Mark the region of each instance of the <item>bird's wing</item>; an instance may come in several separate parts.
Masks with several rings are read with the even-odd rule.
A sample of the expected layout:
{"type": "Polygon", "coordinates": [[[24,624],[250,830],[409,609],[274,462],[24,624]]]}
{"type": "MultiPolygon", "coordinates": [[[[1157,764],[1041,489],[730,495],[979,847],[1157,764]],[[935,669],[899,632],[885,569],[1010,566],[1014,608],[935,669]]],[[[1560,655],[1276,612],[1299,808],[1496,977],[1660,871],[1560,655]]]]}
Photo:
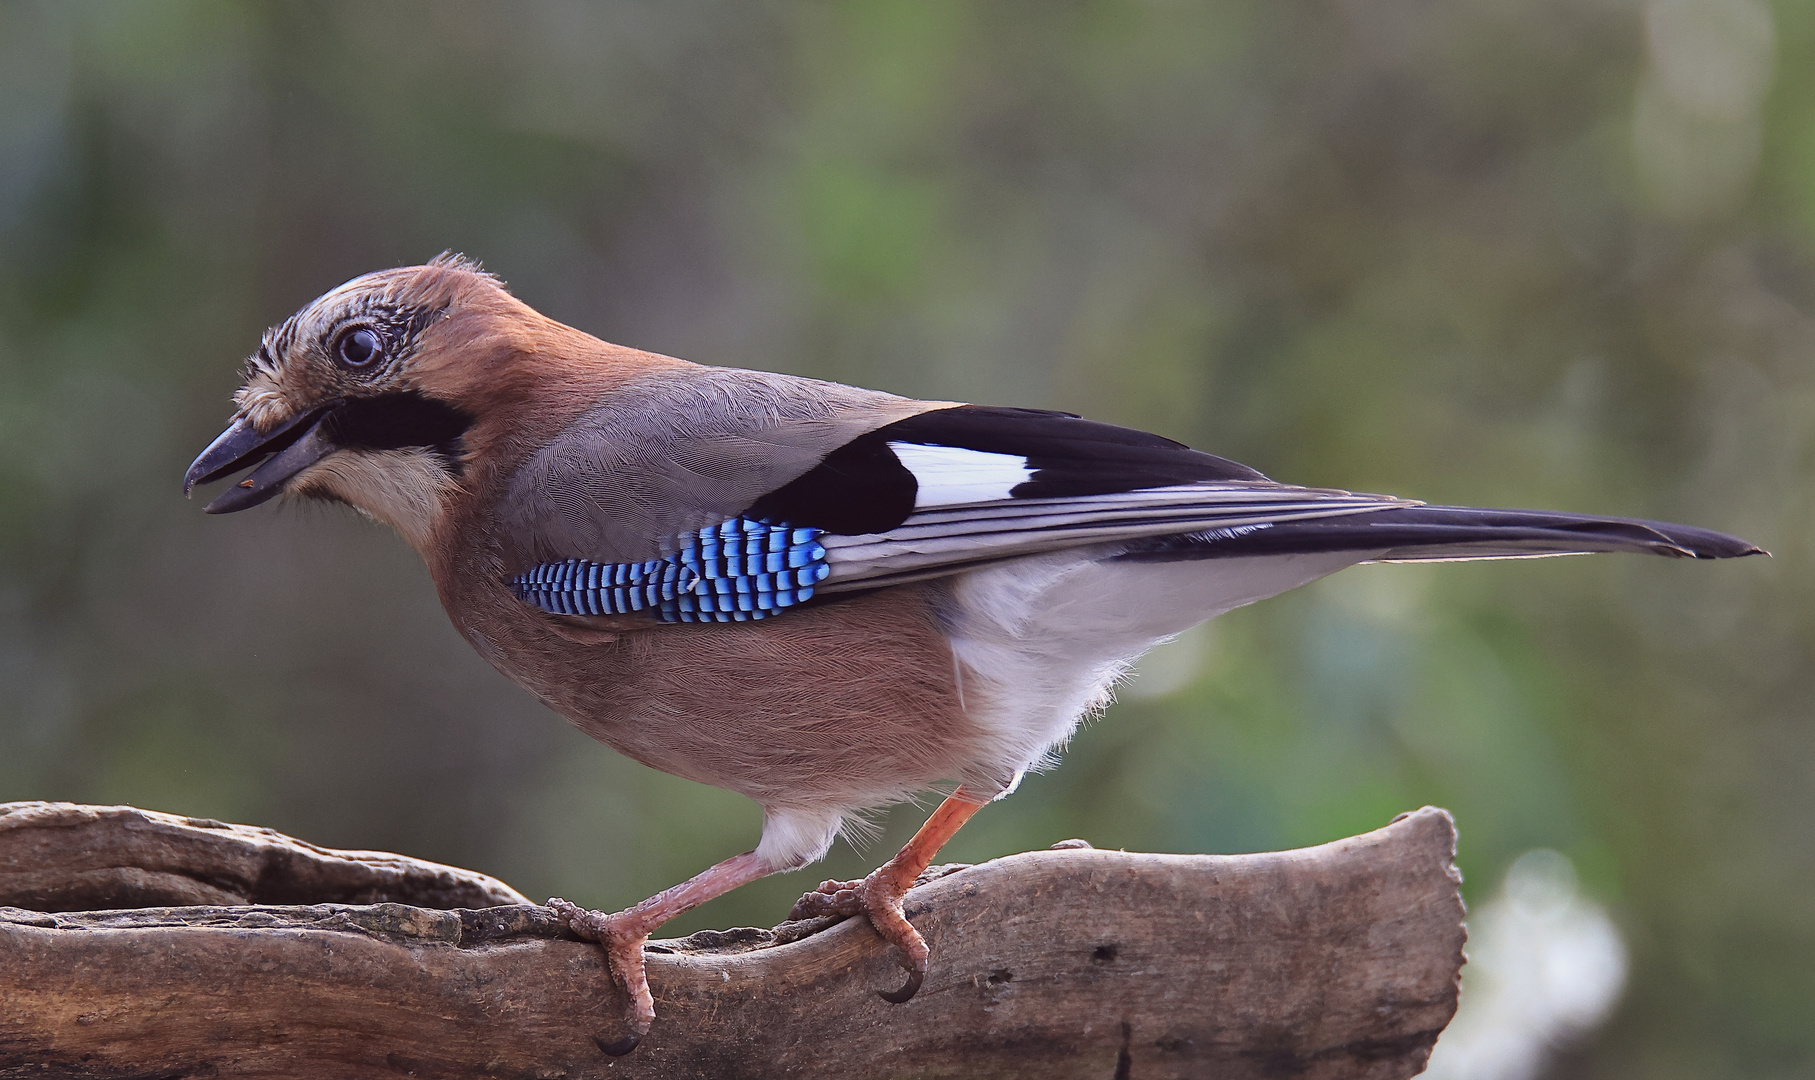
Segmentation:
{"type": "Polygon", "coordinates": [[[826,591],[877,588],[1058,548],[1186,534],[1224,537],[1279,523],[1407,505],[1401,500],[1275,484],[1251,469],[1153,435],[1053,412],[923,403],[781,376],[710,370],[644,389],[593,412],[535,457],[515,482],[505,516],[521,533],[511,581],[525,601],[560,614],[609,615],[649,610],[671,621],[770,614],[826,591]]]}
{"type": "Polygon", "coordinates": [[[1001,561],[1082,545],[1108,545],[1104,557],[1141,561],[1352,551],[1360,562],[1500,558],[1628,550],[1683,556],[1724,557],[1758,550],[1734,538],[1683,526],[1553,513],[1428,506],[1401,498],[1281,485],[1246,467],[1150,434],[1051,412],[854,398],[835,407],[846,434],[834,434],[823,417],[799,432],[789,410],[804,407],[784,394],[753,427],[715,403],[712,422],[683,439],[644,440],[634,456],[614,446],[611,460],[636,466],[595,472],[583,502],[563,491],[567,506],[591,508],[559,533],[551,555],[512,580],[522,599],[549,612],[576,615],[613,615],[647,611],[669,622],[759,619],[825,593],[871,589],[962,572],[1001,561]],[[636,543],[615,543],[610,559],[587,554],[582,543],[619,524],[584,516],[604,513],[635,521],[636,543]],[[879,423],[889,410],[918,406],[923,410],[879,423]]]}
{"type": "Polygon", "coordinates": [[[602,564],[636,563],[673,554],[688,535],[743,515],[758,500],[820,466],[833,452],[875,429],[948,403],[923,402],[837,384],[763,372],[689,365],[646,376],[618,389],[534,454],[513,474],[495,515],[505,565],[512,573],[545,563],[576,558],[602,564]]]}
{"type": "Polygon", "coordinates": [[[1054,412],[963,405],[919,414],[865,435],[751,508],[754,516],[823,528],[827,573],[820,592],[870,588],[959,572],[985,564],[1062,548],[1184,535],[1222,540],[1283,524],[1417,504],[1394,498],[1278,484],[1245,465],[1197,451],[1159,436],[1054,412]]]}

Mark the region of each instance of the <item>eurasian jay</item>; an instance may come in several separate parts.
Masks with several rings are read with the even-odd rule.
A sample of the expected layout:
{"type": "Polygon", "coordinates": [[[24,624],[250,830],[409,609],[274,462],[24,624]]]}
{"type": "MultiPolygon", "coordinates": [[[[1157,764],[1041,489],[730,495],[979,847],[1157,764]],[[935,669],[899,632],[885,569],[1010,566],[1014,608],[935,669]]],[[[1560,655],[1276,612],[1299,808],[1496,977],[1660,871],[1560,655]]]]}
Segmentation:
{"type": "Polygon", "coordinates": [[[1761,553],[1746,541],[1689,526],[1558,513],[1432,506],[1406,499],[1278,484],[1252,469],[1151,434],[1046,411],[926,401],[787,375],[703,366],[607,343],[538,314],[472,262],[446,255],[426,265],[367,274],[330,291],[267,333],[247,365],[231,425],[189,467],[184,490],[257,466],[205,509],[238,512],[284,493],[344,503],[394,528],[424,557],[449,617],[484,659],[586,733],[650,767],[748,795],[765,812],[760,844],[626,910],[609,914],[549,901],[576,934],[600,943],[630,999],[629,1034],[612,1052],[632,1050],[655,1016],[641,951],[650,932],[679,913],[752,880],[819,860],[848,818],[947,781],[959,784],[905,848],[862,881],[825,883],[800,901],[795,916],[863,913],[899,952],[907,984],[884,997],[905,1002],[925,977],[928,948],[903,915],[902,896],[948,838],[983,804],[1012,792],[1027,770],[1044,767],[1136,656],[1199,622],[1359,563],[1533,557],[1618,550],[1715,559],[1761,553]]]}

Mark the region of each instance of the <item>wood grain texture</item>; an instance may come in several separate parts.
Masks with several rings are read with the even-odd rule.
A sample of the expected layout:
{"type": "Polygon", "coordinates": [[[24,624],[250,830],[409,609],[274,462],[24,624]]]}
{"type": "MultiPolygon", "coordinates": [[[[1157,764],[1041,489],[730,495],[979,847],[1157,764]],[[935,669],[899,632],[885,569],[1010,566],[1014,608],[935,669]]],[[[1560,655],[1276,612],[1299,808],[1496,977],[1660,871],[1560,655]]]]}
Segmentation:
{"type": "Polygon", "coordinates": [[[267,829],[143,810],[128,806],[96,806],[51,802],[0,803],[0,904],[50,912],[188,905],[404,903],[433,908],[482,907],[531,902],[502,882],[477,872],[383,852],[338,850],[319,847],[267,829]]]}
{"type": "Polygon", "coordinates": [[[1029,852],[958,870],[913,890],[906,910],[932,946],[932,970],[919,997],[901,1006],[877,998],[901,973],[865,921],[717,932],[652,944],[648,963],[659,1015],[644,1045],[626,1058],[608,1059],[598,1047],[619,1037],[623,1002],[594,947],[564,936],[547,910],[529,905],[441,911],[401,904],[173,907],[73,914],[0,909],[0,1075],[92,1077],[265,1076],[724,1077],[1408,1077],[1419,1071],[1455,1007],[1464,933],[1450,816],[1427,807],[1374,832],[1305,850],[1240,856],[1162,855],[1078,849],[1029,852]]]}

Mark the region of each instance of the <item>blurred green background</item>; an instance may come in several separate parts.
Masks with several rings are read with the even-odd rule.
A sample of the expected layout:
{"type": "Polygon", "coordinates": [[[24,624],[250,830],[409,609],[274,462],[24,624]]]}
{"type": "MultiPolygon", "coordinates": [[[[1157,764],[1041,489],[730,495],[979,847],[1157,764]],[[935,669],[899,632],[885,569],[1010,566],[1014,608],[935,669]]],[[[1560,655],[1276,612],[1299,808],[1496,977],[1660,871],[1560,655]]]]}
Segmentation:
{"type": "MultiPolygon", "coordinates": [[[[1802,0],[1297,0],[998,3],[25,3],[0,1],[0,798],[123,803],[270,826],[324,845],[389,849],[485,870],[528,892],[620,907],[754,843],[760,818],[743,799],[649,772],[587,741],[495,674],[459,640],[403,542],[347,513],[303,506],[210,520],[178,494],[184,466],[226,420],[239,365],[264,328],[347,277],[457,249],[480,259],[541,311],[611,340],[694,359],[858,382],[906,394],[1065,409],[1169,434],[1291,481],[1462,503],[1598,511],[1685,521],[1745,535],[1776,557],[1707,566],[1629,557],[1358,569],[1228,617],[1157,654],[1059,768],[978,817],[947,853],[972,861],[1080,835],[1103,847],[1231,852],[1324,842],[1429,802],[1455,811],[1474,903],[1525,849],[1564,851],[1627,937],[1632,984],[1608,1027],[1552,1064],[1556,1076],[1815,1077],[1815,551],[1815,5],[1802,0]]],[[[872,866],[919,820],[909,806],[883,816],[887,839],[715,902],[673,928],[776,922],[802,887],[872,866]]]]}

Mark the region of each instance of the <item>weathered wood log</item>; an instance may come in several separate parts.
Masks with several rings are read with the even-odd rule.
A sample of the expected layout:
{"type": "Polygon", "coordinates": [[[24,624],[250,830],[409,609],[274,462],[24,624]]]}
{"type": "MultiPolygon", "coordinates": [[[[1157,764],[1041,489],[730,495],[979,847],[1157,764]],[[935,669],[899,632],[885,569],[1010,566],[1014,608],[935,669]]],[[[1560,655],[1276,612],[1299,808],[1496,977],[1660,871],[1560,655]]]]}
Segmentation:
{"type": "Polygon", "coordinates": [[[0,804],[0,904],[43,911],[72,911],[196,905],[401,903],[433,908],[479,908],[532,902],[504,883],[481,873],[383,852],[337,850],[318,847],[268,829],[147,811],[128,806],[88,806],[68,803],[22,802],[0,804]]]}
{"type": "Polygon", "coordinates": [[[1085,848],[1025,853],[958,870],[913,890],[907,911],[932,946],[932,970],[919,996],[890,1006],[874,993],[899,983],[899,970],[865,921],[717,932],[650,944],[649,969],[659,1016],[640,1049],[609,1059],[598,1047],[620,1037],[623,1002],[596,948],[563,934],[550,913],[482,876],[387,855],[325,851],[270,833],[120,809],[21,803],[0,808],[0,903],[0,948],[0,1076],[222,1076],[779,1077],[1411,1077],[1455,1010],[1464,936],[1450,816],[1428,807],[1371,833],[1299,851],[1236,856],[1134,854],[1085,848]],[[302,900],[296,884],[320,877],[334,896],[450,896],[472,888],[497,906],[442,910],[400,903],[159,907],[81,913],[23,910],[138,895],[196,897],[176,877],[240,898],[302,900]],[[208,870],[210,843],[230,867],[208,870]],[[58,842],[51,820],[73,821],[58,842]],[[84,855],[74,836],[106,855],[84,855]]]}

